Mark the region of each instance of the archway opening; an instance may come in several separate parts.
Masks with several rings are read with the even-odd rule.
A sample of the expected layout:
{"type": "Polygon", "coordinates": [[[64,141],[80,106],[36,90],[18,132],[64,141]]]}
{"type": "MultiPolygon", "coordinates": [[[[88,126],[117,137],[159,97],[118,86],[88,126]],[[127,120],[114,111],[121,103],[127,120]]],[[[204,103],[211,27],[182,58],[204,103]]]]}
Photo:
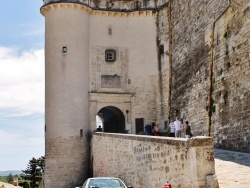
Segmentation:
{"type": "Polygon", "coordinates": [[[101,127],[99,128],[103,129],[103,121],[102,114],[98,113],[96,116],[96,128],[97,128],[101,127]]]}
{"type": "MultiPolygon", "coordinates": [[[[102,128],[104,132],[117,133],[126,133],[125,128],[125,119],[124,115],[120,109],[116,107],[112,106],[108,106],[106,107],[105,107],[100,110],[99,111],[97,115],[98,116],[102,119],[102,128]]],[[[100,122],[97,122],[97,126],[99,126],[100,122]]]]}

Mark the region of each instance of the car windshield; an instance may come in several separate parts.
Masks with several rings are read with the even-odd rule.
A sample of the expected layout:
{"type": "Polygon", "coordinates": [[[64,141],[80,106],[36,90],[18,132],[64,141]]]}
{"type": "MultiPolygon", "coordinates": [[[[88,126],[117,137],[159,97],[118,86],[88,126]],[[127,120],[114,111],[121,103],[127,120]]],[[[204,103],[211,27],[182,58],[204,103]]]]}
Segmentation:
{"type": "Polygon", "coordinates": [[[117,179],[91,179],[89,182],[88,188],[125,188],[125,187],[122,182],[117,179]]]}

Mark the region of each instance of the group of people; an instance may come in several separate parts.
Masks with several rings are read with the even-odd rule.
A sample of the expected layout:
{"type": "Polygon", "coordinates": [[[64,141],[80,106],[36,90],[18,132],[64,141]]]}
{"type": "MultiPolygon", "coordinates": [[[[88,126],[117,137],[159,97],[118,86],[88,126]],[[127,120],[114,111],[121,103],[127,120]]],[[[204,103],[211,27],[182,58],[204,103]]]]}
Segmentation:
{"type": "Polygon", "coordinates": [[[154,126],[152,126],[148,124],[145,126],[145,131],[146,135],[149,135],[160,136],[160,132],[159,125],[157,122],[154,126]]]}
{"type": "MultiPolygon", "coordinates": [[[[186,121],[184,126],[182,129],[182,124],[180,120],[176,116],[176,120],[171,122],[169,125],[169,128],[167,132],[168,136],[172,137],[176,137],[178,138],[182,137],[182,131],[185,137],[186,138],[190,138],[192,137],[191,128],[188,121],[186,121]]],[[[153,126],[152,126],[148,124],[145,127],[145,131],[146,135],[150,135],[159,136],[160,134],[159,124],[157,123],[153,126]]]]}
{"type": "MultiPolygon", "coordinates": [[[[179,118],[177,117],[176,116],[176,120],[171,122],[169,126],[170,136],[171,137],[179,137],[177,138],[181,137],[182,130],[180,129],[182,129],[181,126],[181,121],[177,119],[179,118]]],[[[185,138],[189,138],[192,137],[191,128],[188,121],[186,121],[184,127],[183,126],[183,131],[185,138]]]]}

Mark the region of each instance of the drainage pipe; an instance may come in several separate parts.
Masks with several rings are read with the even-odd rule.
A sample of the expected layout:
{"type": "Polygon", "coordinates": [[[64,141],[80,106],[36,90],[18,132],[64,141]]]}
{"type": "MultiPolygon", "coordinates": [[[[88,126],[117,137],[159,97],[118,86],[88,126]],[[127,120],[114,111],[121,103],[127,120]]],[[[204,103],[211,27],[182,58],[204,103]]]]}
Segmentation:
{"type": "Polygon", "coordinates": [[[171,96],[172,90],[171,92],[172,88],[172,54],[173,56],[172,51],[172,46],[173,48],[172,41],[172,23],[171,8],[172,0],[169,0],[168,5],[167,13],[168,17],[169,31],[169,87],[168,104],[168,116],[169,122],[170,124],[171,110],[171,96]]]}

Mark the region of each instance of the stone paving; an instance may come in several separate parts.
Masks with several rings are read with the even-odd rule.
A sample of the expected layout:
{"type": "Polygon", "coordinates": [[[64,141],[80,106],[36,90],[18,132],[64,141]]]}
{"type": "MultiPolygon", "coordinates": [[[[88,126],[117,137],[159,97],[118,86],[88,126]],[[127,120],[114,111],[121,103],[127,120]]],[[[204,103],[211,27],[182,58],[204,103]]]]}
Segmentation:
{"type": "Polygon", "coordinates": [[[246,153],[236,152],[225,150],[215,149],[215,169],[220,188],[250,188],[250,153],[246,153]]]}

